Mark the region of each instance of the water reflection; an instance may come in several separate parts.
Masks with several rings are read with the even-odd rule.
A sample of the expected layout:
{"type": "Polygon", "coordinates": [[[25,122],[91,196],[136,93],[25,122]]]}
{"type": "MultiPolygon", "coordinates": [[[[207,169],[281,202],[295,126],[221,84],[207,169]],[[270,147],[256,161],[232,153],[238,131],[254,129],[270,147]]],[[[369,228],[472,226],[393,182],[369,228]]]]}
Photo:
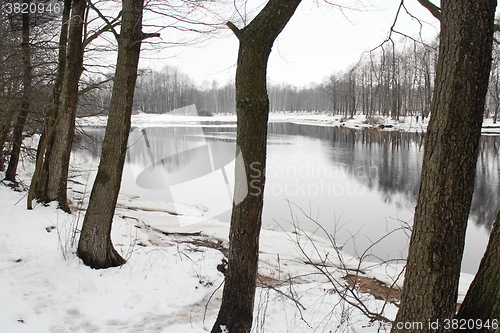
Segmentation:
{"type": "Polygon", "coordinates": [[[475,183],[475,192],[472,200],[471,213],[471,217],[477,224],[484,225],[491,229],[493,222],[500,207],[499,199],[500,195],[500,154],[499,150],[500,144],[499,136],[482,136],[477,165],[477,175],[475,183]]]}
{"type": "MultiPolygon", "coordinates": [[[[287,199],[310,213],[330,232],[336,232],[340,243],[357,234],[357,243],[346,250],[357,253],[360,248],[366,248],[374,240],[401,225],[401,220],[410,224],[418,193],[424,138],[423,134],[378,131],[304,125],[289,123],[270,123],[269,136],[266,189],[263,221],[268,225],[276,223],[282,224],[292,215],[287,199]],[[337,230],[336,219],[345,226],[343,231],[337,230]]],[[[143,200],[172,200],[169,194],[158,190],[176,186],[191,179],[200,179],[222,169],[221,197],[210,187],[197,186],[185,193],[187,200],[198,200],[214,211],[227,212],[219,218],[229,221],[231,204],[229,180],[234,180],[234,166],[230,165],[236,153],[235,127],[163,127],[161,128],[133,129],[130,136],[126,167],[131,173],[121,185],[124,190],[140,195],[143,200]],[[165,176],[161,182],[155,175],[159,169],[165,176]]],[[[482,136],[478,160],[476,182],[470,217],[476,227],[469,231],[463,270],[471,273],[475,272],[488,238],[488,233],[499,209],[500,179],[500,136],[482,136]]],[[[84,139],[78,140],[74,148],[83,162],[97,163],[104,131],[102,128],[86,129],[84,139]]],[[[403,233],[393,235],[386,245],[373,249],[373,255],[382,258],[406,257],[407,235],[403,233]]],[[[314,224],[300,226],[308,229],[315,229],[314,224]]]]}
{"type": "MultiPolygon", "coordinates": [[[[424,145],[424,135],[420,133],[410,133],[374,130],[370,129],[359,130],[344,128],[308,126],[289,123],[275,123],[270,125],[270,134],[275,135],[297,135],[312,138],[317,138],[329,143],[326,152],[330,158],[332,164],[343,165],[346,171],[350,176],[373,190],[379,191],[386,203],[391,203],[397,198],[398,204],[407,207],[414,207],[418,195],[421,167],[424,145]],[[379,170],[375,173],[371,172],[369,177],[355,170],[379,170]]],[[[475,189],[471,207],[470,218],[475,223],[490,229],[500,207],[499,197],[500,193],[500,136],[482,136],[480,143],[480,153],[478,157],[475,189]]]]}
{"type": "MultiPolygon", "coordinates": [[[[397,204],[403,207],[413,207],[418,196],[419,182],[423,152],[424,135],[420,133],[386,132],[368,129],[360,130],[339,127],[322,127],[285,123],[270,123],[269,128],[269,145],[290,145],[290,137],[305,137],[311,139],[318,139],[326,146],[322,153],[330,158],[330,166],[341,167],[345,174],[368,188],[380,192],[384,202],[389,204],[397,200],[397,204]],[[375,172],[360,172],[360,170],[378,170],[375,172]]],[[[229,162],[235,157],[235,128],[205,127],[163,127],[161,128],[133,129],[130,136],[126,162],[139,168],[146,169],[159,164],[169,173],[174,174],[184,167],[194,164],[201,165],[200,161],[208,158],[207,142],[213,156],[216,170],[229,162]]],[[[478,159],[475,189],[471,208],[470,219],[475,223],[490,228],[499,209],[500,179],[500,138],[496,136],[482,136],[478,159]]],[[[86,129],[84,136],[80,136],[75,145],[75,149],[86,162],[95,162],[100,153],[103,134],[103,128],[86,129]]],[[[174,175],[167,185],[183,181],[174,175]]],[[[267,165],[272,169],[273,165],[267,165]]]]}

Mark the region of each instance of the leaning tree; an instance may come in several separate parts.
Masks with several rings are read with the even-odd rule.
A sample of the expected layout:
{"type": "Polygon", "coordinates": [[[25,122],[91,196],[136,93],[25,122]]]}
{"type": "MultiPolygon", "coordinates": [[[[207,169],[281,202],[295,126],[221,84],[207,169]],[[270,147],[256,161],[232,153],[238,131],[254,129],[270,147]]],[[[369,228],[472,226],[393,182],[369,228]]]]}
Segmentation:
{"type": "MultiPolygon", "coordinates": [[[[439,52],[429,125],[427,131],[419,194],[416,207],[407,263],[401,305],[395,321],[394,331],[410,332],[406,329],[397,329],[399,323],[422,323],[425,331],[430,331],[427,322],[454,318],[455,314],[459,277],[467,223],[473,193],[477,158],[490,68],[496,0],[461,1],[442,0],[439,13],[441,24],[439,52]]],[[[436,332],[445,332],[445,326],[441,326],[436,332]]]]}
{"type": "Polygon", "coordinates": [[[122,22],[119,34],[114,32],[118,42],[118,56],[112,95],[108,118],[97,175],[92,189],[79,240],[77,254],[86,265],[96,269],[112,267],[122,265],[125,261],[114,248],[111,241],[111,227],[116,203],[118,196],[126,153],[127,143],[131,125],[131,120],[134,92],[137,76],[137,71],[142,41],[146,35],[142,31],[142,21],[144,0],[124,0],[122,7],[122,22]]]}
{"type": "Polygon", "coordinates": [[[477,332],[494,332],[498,322],[493,322],[493,320],[500,320],[500,211],[499,211],[493,226],[485,253],[482,259],[477,273],[456,316],[459,321],[464,321],[468,323],[474,322],[475,328],[477,332]]]}
{"type": "MultiPolygon", "coordinates": [[[[131,119],[138,64],[142,41],[147,38],[160,36],[159,32],[147,33],[142,32],[143,13],[146,9],[143,0],[123,0],[120,34],[111,28],[118,42],[118,55],[107,125],[101,153],[101,158],[86,212],[80,236],[77,253],[85,264],[93,268],[107,268],[122,265],[125,261],[114,248],[111,241],[111,228],[122,177],[124,163],[127,150],[127,143],[131,125],[131,119]]],[[[189,26],[189,31],[198,33],[203,32],[210,33],[215,29],[213,25],[189,17],[199,10],[209,15],[211,10],[206,10],[205,3],[210,4],[211,0],[202,0],[194,2],[189,0],[183,0],[183,8],[170,7],[168,2],[149,2],[153,12],[157,15],[162,15],[165,20],[165,24],[159,28],[183,29],[189,26]],[[202,25],[201,29],[195,25],[202,25]]]]}

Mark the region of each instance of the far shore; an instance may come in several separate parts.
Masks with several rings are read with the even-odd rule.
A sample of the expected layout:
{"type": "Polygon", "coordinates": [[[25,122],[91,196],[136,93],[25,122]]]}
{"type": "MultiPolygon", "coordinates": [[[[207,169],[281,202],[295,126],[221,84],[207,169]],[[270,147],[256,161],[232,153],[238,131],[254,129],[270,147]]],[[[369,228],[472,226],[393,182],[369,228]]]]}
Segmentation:
{"type": "MultiPolygon", "coordinates": [[[[374,129],[384,131],[396,131],[420,133],[426,132],[429,118],[424,118],[411,116],[399,117],[399,119],[393,119],[388,116],[376,115],[368,118],[364,115],[358,114],[351,117],[346,117],[343,115],[333,115],[329,113],[280,112],[278,113],[271,113],[269,117],[269,122],[288,122],[306,125],[317,126],[323,126],[342,127],[354,129],[374,129]]],[[[138,111],[134,111],[132,117],[132,126],[142,128],[153,127],[176,126],[222,126],[227,127],[236,126],[236,114],[216,114],[212,116],[202,116],[182,115],[166,113],[164,114],[149,114],[138,111]]],[[[106,126],[107,120],[107,116],[103,115],[101,116],[87,116],[77,118],[77,125],[84,127],[101,127],[106,126]]],[[[482,135],[500,135],[500,122],[494,123],[492,118],[488,118],[483,121],[482,135]]]]}

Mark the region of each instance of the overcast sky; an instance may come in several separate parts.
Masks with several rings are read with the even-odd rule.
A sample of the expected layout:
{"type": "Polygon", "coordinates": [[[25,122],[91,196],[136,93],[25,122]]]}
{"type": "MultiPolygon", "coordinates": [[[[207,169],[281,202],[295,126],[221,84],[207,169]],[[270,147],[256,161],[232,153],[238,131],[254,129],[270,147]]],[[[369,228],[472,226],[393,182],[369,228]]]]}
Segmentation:
{"type": "MultiPolygon", "coordinates": [[[[396,15],[400,0],[353,0],[349,3],[360,10],[342,10],[325,4],[320,0],[304,0],[274,45],[268,66],[268,76],[271,81],[277,83],[286,82],[300,87],[321,82],[332,73],[343,70],[357,62],[363,53],[377,46],[385,40],[396,15]]],[[[141,60],[140,66],[158,69],[165,65],[175,66],[188,75],[199,84],[215,81],[224,84],[234,78],[238,46],[238,41],[229,31],[200,45],[181,48],[170,48],[155,52],[146,52],[141,60]]],[[[415,0],[404,1],[410,12],[424,22],[422,29],[419,23],[402,10],[395,28],[399,31],[417,38],[421,31],[424,38],[430,40],[438,34],[440,24],[415,0]]],[[[266,2],[262,0],[249,0],[250,5],[256,6],[266,2]]],[[[400,35],[392,35],[395,41],[403,40],[400,35]]]]}

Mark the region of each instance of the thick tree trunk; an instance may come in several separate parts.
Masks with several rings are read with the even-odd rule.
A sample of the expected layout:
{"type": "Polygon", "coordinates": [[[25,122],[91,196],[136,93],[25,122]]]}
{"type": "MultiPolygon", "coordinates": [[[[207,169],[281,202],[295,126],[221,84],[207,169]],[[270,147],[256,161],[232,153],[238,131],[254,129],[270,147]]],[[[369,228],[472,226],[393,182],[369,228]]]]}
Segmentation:
{"type": "Polygon", "coordinates": [[[267,135],[267,125],[269,110],[269,103],[266,84],[267,62],[273,43],[298,7],[300,0],[283,1],[279,0],[271,0],[247,27],[239,30],[232,24],[228,24],[239,39],[240,44],[238,57],[236,77],[237,133],[237,143],[244,160],[244,168],[236,166],[236,175],[235,198],[239,197],[244,189],[248,189],[249,193],[243,201],[233,206],[229,240],[229,255],[221,308],[211,333],[223,332],[223,326],[231,333],[251,332],[258,260],[259,242],[264,191],[267,135]]]}
{"type": "MultiPolygon", "coordinates": [[[[477,273],[469,289],[456,317],[460,323],[467,323],[468,332],[494,332],[499,330],[494,328],[494,326],[498,327],[500,318],[500,210],[497,217],[490,235],[489,242],[477,273]],[[492,320],[497,319],[496,325],[492,320]]],[[[463,330],[455,330],[458,332],[463,332],[463,330]]]]}
{"type": "Polygon", "coordinates": [[[142,13],[144,0],[124,0],[122,12],[123,16],[120,34],[118,41],[118,57],[111,102],[105,135],[103,143],[100,162],[80,236],[77,253],[86,265],[96,269],[107,268],[121,265],[126,262],[113,247],[111,240],[111,229],[117,198],[119,193],[131,122],[131,117],[135,85],[142,38],[142,13]]]}
{"type": "Polygon", "coordinates": [[[479,142],[491,61],[493,21],[497,0],[460,1],[441,0],[442,11],[439,56],[429,125],[426,139],[419,195],[416,208],[407,264],[401,305],[393,327],[394,331],[409,332],[413,330],[403,328],[412,323],[422,323],[422,332],[446,332],[444,325],[435,330],[428,327],[429,322],[448,320],[454,317],[457,299],[458,281],[464,245],[465,233],[473,190],[479,142]]]}
{"type": "MultiPolygon", "coordinates": [[[[23,64],[23,94],[19,112],[14,127],[12,138],[12,149],[8,165],[4,179],[14,182],[16,181],[17,170],[20,154],[22,142],[24,138],[23,133],[30,107],[30,96],[32,88],[32,83],[33,73],[30,56],[30,14],[28,12],[22,14],[22,37],[21,48],[23,64]]],[[[29,6],[29,0],[24,0],[23,3],[27,3],[29,6]]],[[[3,149],[3,144],[1,148],[3,149]]]]}
{"type": "Polygon", "coordinates": [[[33,198],[43,201],[47,190],[48,176],[49,176],[48,167],[49,160],[44,158],[45,155],[50,156],[52,148],[54,142],[55,126],[60,106],[61,95],[64,81],[64,77],[66,65],[66,51],[68,39],[69,22],[72,0],[65,0],[64,5],[59,42],[58,59],[58,67],[53,89],[49,100],[48,109],[45,118],[44,129],[40,139],[37,151],[37,156],[34,174],[33,174],[27,199],[27,208],[31,210],[33,198]]]}
{"type": "Polygon", "coordinates": [[[86,8],[86,0],[73,0],[68,39],[68,44],[66,58],[66,66],[64,74],[64,83],[61,97],[62,101],[61,107],[57,113],[57,118],[55,126],[55,135],[52,149],[46,152],[45,158],[48,162],[48,175],[45,193],[41,194],[39,199],[44,202],[58,201],[59,207],[66,212],[70,212],[67,201],[67,181],[71,149],[74,136],[76,111],[78,100],[78,86],[83,67],[83,45],[82,40],[84,20],[84,15],[86,8]]]}

